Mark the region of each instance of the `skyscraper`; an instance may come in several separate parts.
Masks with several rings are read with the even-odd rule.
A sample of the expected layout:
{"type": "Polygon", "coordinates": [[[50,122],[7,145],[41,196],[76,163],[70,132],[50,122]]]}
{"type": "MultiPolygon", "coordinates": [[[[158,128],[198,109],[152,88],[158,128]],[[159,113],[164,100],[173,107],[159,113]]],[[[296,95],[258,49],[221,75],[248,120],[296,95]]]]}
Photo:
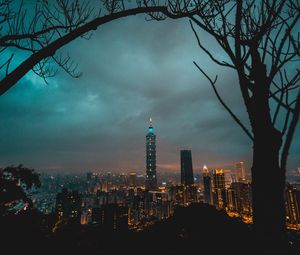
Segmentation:
{"type": "Polygon", "coordinates": [[[214,195],[214,200],[216,207],[220,209],[224,209],[226,205],[225,190],[225,177],[224,172],[221,168],[220,170],[215,170],[213,174],[214,195]]]}
{"type": "Polygon", "coordinates": [[[92,211],[92,222],[97,223],[103,228],[107,231],[118,231],[127,230],[128,228],[128,209],[126,206],[120,205],[116,203],[110,203],[112,204],[107,204],[103,205],[99,208],[93,208],[92,211]]]}
{"type": "Polygon", "coordinates": [[[207,203],[212,204],[212,196],[211,181],[211,177],[210,177],[208,168],[204,164],[203,171],[203,177],[204,193],[204,202],[207,203]]]}
{"type": "Polygon", "coordinates": [[[146,175],[145,186],[146,190],[156,190],[157,188],[156,164],[156,136],[153,132],[153,129],[152,120],[150,117],[150,121],[147,135],[146,136],[146,175]]]}
{"type": "Polygon", "coordinates": [[[232,182],[230,188],[230,189],[234,190],[234,194],[236,195],[237,201],[237,212],[241,213],[245,215],[251,215],[252,213],[252,197],[251,184],[248,182],[232,182]]]}
{"type": "Polygon", "coordinates": [[[300,203],[299,205],[300,199],[299,194],[300,192],[294,187],[290,185],[288,185],[286,189],[286,209],[287,213],[286,214],[288,218],[288,223],[293,224],[300,224],[300,203]]]}
{"type": "Polygon", "coordinates": [[[81,195],[77,192],[79,191],[74,191],[68,192],[68,190],[63,188],[62,192],[58,193],[56,197],[56,206],[55,204],[56,215],[58,219],[62,219],[62,218],[66,219],[70,222],[75,223],[80,223],[81,215],[81,204],[82,200],[81,195]]]}
{"type": "Polygon", "coordinates": [[[193,185],[194,183],[193,171],[192,160],[191,150],[181,150],[181,184],[186,186],[193,185]]]}
{"type": "Polygon", "coordinates": [[[238,212],[238,198],[236,192],[236,190],[232,188],[228,188],[225,193],[226,193],[226,199],[227,209],[232,212],[238,212]]]}
{"type": "Polygon", "coordinates": [[[133,187],[137,186],[136,185],[136,173],[135,172],[131,172],[129,175],[129,185],[133,187]]]}
{"type": "Polygon", "coordinates": [[[240,161],[242,162],[236,162],[235,164],[235,168],[238,181],[246,180],[245,179],[245,173],[244,162],[240,161]]]}
{"type": "Polygon", "coordinates": [[[225,189],[225,178],[224,171],[221,169],[216,169],[213,174],[213,180],[214,188],[225,189]]]}

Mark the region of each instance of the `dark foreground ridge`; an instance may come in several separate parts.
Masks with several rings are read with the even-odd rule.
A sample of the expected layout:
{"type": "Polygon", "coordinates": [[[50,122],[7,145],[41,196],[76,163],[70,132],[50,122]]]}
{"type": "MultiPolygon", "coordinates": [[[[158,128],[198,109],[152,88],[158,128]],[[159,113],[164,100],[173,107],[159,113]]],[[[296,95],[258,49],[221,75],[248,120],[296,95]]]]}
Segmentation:
{"type": "MultiPolygon", "coordinates": [[[[34,210],[22,214],[17,216],[7,216],[1,218],[1,235],[2,251],[6,251],[9,254],[37,254],[41,255],[68,254],[169,254],[271,254],[280,254],[269,245],[265,245],[256,241],[252,233],[251,226],[243,223],[237,219],[228,217],[226,213],[218,210],[206,204],[193,204],[188,207],[178,207],[172,217],[165,221],[159,222],[144,230],[139,232],[127,231],[122,231],[116,232],[108,231],[98,226],[85,226],[70,224],[64,224],[57,226],[54,234],[53,229],[55,222],[54,217],[50,216],[46,216],[34,210]]],[[[286,248],[281,254],[300,254],[300,243],[294,240],[293,244],[286,248]]]]}

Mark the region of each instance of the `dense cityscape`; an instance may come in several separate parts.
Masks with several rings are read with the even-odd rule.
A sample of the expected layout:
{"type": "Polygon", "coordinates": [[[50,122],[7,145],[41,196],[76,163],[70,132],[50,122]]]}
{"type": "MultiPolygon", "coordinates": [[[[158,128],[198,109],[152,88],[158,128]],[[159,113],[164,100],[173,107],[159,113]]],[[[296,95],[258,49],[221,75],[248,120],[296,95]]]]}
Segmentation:
{"type": "Polygon", "coordinates": [[[95,254],[99,255],[218,254],[242,255],[267,254],[300,255],[300,131],[299,127],[300,107],[300,0],[224,0],[169,0],[165,1],[113,0],[0,0],[0,151],[0,221],[1,251],[11,255],[95,254]]]}
{"type": "MultiPolygon", "coordinates": [[[[180,161],[180,173],[174,172],[158,173],[156,167],[156,138],[151,118],[146,139],[146,173],[133,171],[126,173],[100,172],[88,172],[84,174],[41,174],[42,187],[31,192],[35,207],[45,214],[55,214],[56,222],[52,229],[53,233],[63,224],[97,225],[109,230],[116,230],[129,229],[135,231],[140,231],[157,222],[165,220],[172,216],[176,208],[181,206],[186,207],[196,203],[206,203],[220,210],[225,210],[229,216],[238,218],[248,224],[252,224],[251,180],[246,171],[243,161],[233,163],[233,169],[210,169],[206,166],[197,171],[193,171],[192,150],[183,150],[179,151],[180,161]]],[[[288,176],[288,181],[286,185],[286,223],[288,229],[300,231],[300,167],[295,173],[288,176]]],[[[27,207],[21,204],[19,210],[23,210],[27,207]]]]}

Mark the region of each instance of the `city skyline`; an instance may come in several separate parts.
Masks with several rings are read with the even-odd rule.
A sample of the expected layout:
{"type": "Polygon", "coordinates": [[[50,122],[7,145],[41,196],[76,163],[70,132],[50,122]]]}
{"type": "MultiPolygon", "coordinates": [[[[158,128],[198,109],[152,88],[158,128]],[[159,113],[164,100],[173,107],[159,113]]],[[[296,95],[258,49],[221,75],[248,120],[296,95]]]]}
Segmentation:
{"type": "MultiPolygon", "coordinates": [[[[226,169],[230,170],[234,172],[236,171],[236,164],[243,164],[244,172],[243,175],[250,177],[250,169],[251,165],[243,160],[239,160],[240,162],[234,162],[221,163],[217,164],[213,162],[208,168],[206,162],[204,159],[199,159],[194,161],[203,163],[203,165],[197,164],[196,166],[193,162],[191,167],[195,169],[195,174],[198,174],[202,172],[203,167],[208,169],[212,171],[216,169],[226,169]]],[[[139,168],[134,167],[114,169],[101,169],[101,167],[95,168],[89,168],[81,169],[78,171],[84,173],[88,171],[99,172],[99,173],[112,172],[118,173],[123,172],[129,173],[133,171],[140,174],[144,174],[147,169],[147,165],[139,168]]],[[[178,152],[177,150],[178,156],[178,162],[171,164],[161,164],[158,162],[156,162],[156,166],[158,166],[158,171],[157,176],[161,171],[162,173],[169,172],[175,172],[180,174],[181,170],[181,158],[180,154],[181,154],[185,147],[178,147],[178,152]]],[[[36,169],[40,172],[48,172],[59,173],[62,169],[36,169]]],[[[154,131],[151,116],[149,122],[148,132],[147,136],[154,131]]],[[[299,167],[296,167],[294,170],[290,171],[291,175],[292,174],[296,173],[299,167]]],[[[66,173],[75,173],[79,170],[72,171],[66,171],[66,173]]],[[[154,139],[156,140],[156,135],[154,139]]],[[[4,167],[6,166],[1,166],[4,167]]]]}
{"type": "Polygon", "coordinates": [[[4,245],[1,249],[12,254],[23,254],[25,250],[35,254],[133,254],[190,254],[197,253],[222,254],[300,254],[300,57],[300,0],[240,1],[186,1],[36,0],[3,0],[0,4],[0,130],[0,230],[4,245]]]}

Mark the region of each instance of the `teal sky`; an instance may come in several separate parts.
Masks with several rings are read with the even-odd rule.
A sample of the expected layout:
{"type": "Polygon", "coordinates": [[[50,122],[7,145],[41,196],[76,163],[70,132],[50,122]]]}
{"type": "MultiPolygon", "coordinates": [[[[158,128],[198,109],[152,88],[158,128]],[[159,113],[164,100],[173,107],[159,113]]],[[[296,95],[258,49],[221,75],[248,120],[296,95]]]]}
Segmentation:
{"type": "MultiPolygon", "coordinates": [[[[68,172],[72,171],[81,172],[90,170],[99,171],[128,171],[135,170],[143,172],[145,168],[145,136],[147,132],[149,116],[153,118],[154,130],[157,136],[157,149],[158,171],[179,171],[179,149],[191,149],[195,171],[200,171],[201,166],[231,168],[235,161],[245,160],[248,170],[251,165],[251,142],[218,102],[209,84],[196,69],[192,63],[193,59],[211,75],[218,74],[219,78],[217,85],[226,102],[247,125],[247,119],[238,88],[236,75],[229,70],[221,68],[210,61],[198,47],[196,40],[190,28],[188,20],[155,22],[146,22],[143,15],[112,22],[100,28],[89,41],[80,39],[62,49],[62,53],[68,52],[84,74],[80,79],[73,79],[61,70],[54,78],[49,79],[47,84],[30,72],[14,87],[0,98],[0,166],[22,163],[26,166],[45,171],[57,172],[62,171],[68,172]]],[[[300,132],[298,126],[291,150],[288,168],[290,172],[300,165],[300,132]]],[[[224,58],[222,51],[216,46],[213,40],[204,33],[200,33],[203,42],[210,47],[217,57],[224,58]]]]}

